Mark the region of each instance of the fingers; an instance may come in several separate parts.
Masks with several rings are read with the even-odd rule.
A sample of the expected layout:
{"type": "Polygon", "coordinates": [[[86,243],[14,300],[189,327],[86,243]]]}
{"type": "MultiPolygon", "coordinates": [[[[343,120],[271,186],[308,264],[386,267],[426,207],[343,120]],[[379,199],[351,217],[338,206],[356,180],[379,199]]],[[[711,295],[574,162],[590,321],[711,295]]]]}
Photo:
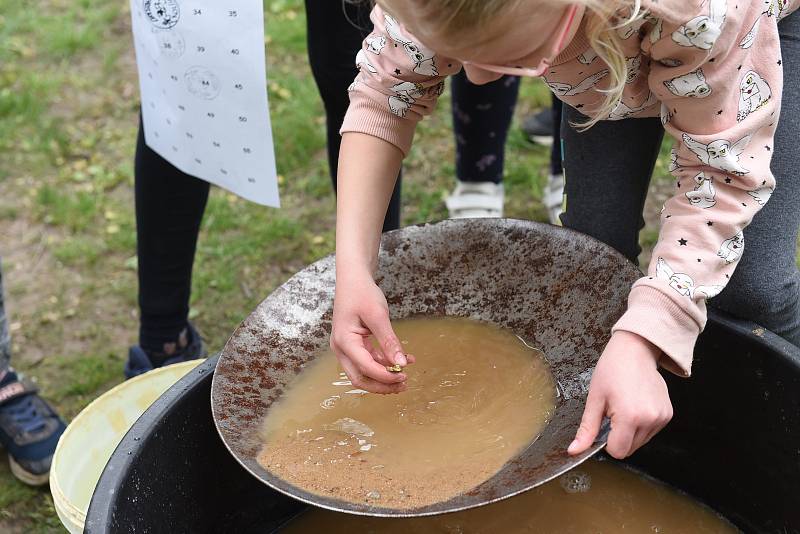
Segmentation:
{"type": "Polygon", "coordinates": [[[632,455],[637,450],[644,445],[656,434],[658,430],[643,428],[639,428],[636,432],[630,449],[625,457],[632,455]]]}
{"type": "Polygon", "coordinates": [[[622,459],[633,454],[637,450],[649,442],[670,420],[672,416],[672,405],[668,405],[661,410],[642,413],[629,417],[619,417],[612,420],[612,429],[606,449],[609,454],[618,459],[622,459]]]}
{"type": "Polygon", "coordinates": [[[590,391],[587,400],[582,419],[575,438],[569,447],[567,452],[571,455],[577,455],[587,450],[593,443],[599,431],[603,418],[605,407],[605,398],[595,395],[590,391]]]}
{"type": "Polygon", "coordinates": [[[606,451],[615,458],[624,459],[645,443],[670,420],[672,411],[668,390],[656,364],[660,351],[656,346],[634,334],[628,335],[621,331],[620,335],[614,334],[600,358],[593,374],[583,418],[575,439],[568,449],[569,454],[578,454],[586,451],[595,439],[602,420],[603,411],[611,420],[611,430],[607,440],[606,451]]]}
{"type": "Polygon", "coordinates": [[[634,447],[631,454],[641,447],[648,443],[651,439],[667,425],[673,416],[673,411],[670,403],[657,418],[647,432],[643,432],[643,437],[639,440],[634,440],[634,447]]]}
{"type": "MultiPolygon", "coordinates": [[[[660,414],[644,415],[640,414],[636,416],[626,417],[619,416],[612,419],[611,430],[607,441],[606,450],[610,455],[618,459],[623,459],[632,454],[646,443],[668,423],[672,415],[671,406],[670,410],[660,414]]],[[[567,450],[570,455],[576,455],[582,453],[592,445],[598,434],[602,421],[604,404],[594,399],[587,399],[587,403],[582,420],[575,439],[567,450]]]]}
{"type": "Polygon", "coordinates": [[[378,340],[383,354],[390,363],[390,365],[396,364],[404,367],[409,363],[398,338],[391,327],[388,311],[382,309],[362,318],[366,326],[378,340]]]}
{"type": "MultiPolygon", "coordinates": [[[[364,347],[372,356],[374,360],[386,366],[392,366],[395,364],[389,361],[383,354],[381,351],[374,346],[368,337],[363,337],[363,341],[364,347]]],[[[411,354],[406,353],[405,356],[408,364],[412,364],[416,363],[416,358],[411,354]]]]}
{"type": "Polygon", "coordinates": [[[631,453],[632,448],[637,431],[637,425],[633,421],[622,418],[612,418],[611,429],[605,450],[613,457],[619,459],[623,459],[631,453]]]}
{"type": "Polygon", "coordinates": [[[378,393],[394,393],[404,390],[407,377],[404,373],[392,373],[387,370],[385,364],[379,362],[384,357],[374,350],[368,350],[365,344],[365,338],[361,335],[353,333],[345,336],[333,336],[331,340],[331,348],[354,386],[367,391],[378,393]]]}
{"type": "Polygon", "coordinates": [[[337,354],[337,358],[354,387],[356,387],[373,393],[384,394],[390,394],[403,392],[407,389],[407,385],[404,381],[387,384],[376,380],[362,374],[357,366],[346,356],[337,354]]]}
{"type": "Polygon", "coordinates": [[[370,354],[375,361],[385,366],[391,366],[395,364],[388,360],[380,350],[375,347],[369,337],[362,337],[362,342],[364,347],[370,354]]]}

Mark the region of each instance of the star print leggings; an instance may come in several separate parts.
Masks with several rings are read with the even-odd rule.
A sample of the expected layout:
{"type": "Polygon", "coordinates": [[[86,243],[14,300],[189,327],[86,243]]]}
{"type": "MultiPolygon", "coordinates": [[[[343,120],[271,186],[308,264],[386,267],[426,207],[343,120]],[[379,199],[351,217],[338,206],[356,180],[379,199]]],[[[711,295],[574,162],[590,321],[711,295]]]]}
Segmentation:
{"type": "MultiPolygon", "coordinates": [[[[772,197],[744,230],[746,244],[743,255],[725,290],[709,302],[709,306],[754,322],[778,334],[796,346],[800,346],[800,274],[796,263],[798,230],[800,226],[800,154],[796,147],[800,132],[800,16],[793,14],[779,23],[784,73],[783,102],[775,139],[771,166],[777,185],[772,197]]],[[[561,217],[564,226],[586,233],[612,246],[634,262],[640,253],[639,232],[644,226],[642,210],[664,131],[659,118],[604,121],[581,133],[569,125],[586,119],[570,106],[564,106],[561,134],[564,144],[566,210],[561,217]]]]}
{"type": "MultiPolygon", "coordinates": [[[[135,188],[140,318],[139,344],[147,351],[162,351],[164,343],[172,342],[186,325],[189,308],[192,268],[200,225],[209,193],[208,183],[180,171],[146,146],[140,123],[135,162],[135,188]]],[[[363,39],[371,30],[369,2],[348,0],[306,0],[309,61],[326,110],[329,167],[335,190],[340,139],[339,130],[349,103],[347,88],[356,76],[354,59],[363,39]]],[[[508,77],[478,88],[461,76],[453,80],[454,108],[458,109],[460,118],[454,122],[456,136],[462,141],[457,144],[458,178],[467,181],[500,181],[503,173],[504,146],[518,92],[519,78],[508,77]]],[[[386,231],[400,226],[400,182],[399,178],[382,228],[386,231]]]]}

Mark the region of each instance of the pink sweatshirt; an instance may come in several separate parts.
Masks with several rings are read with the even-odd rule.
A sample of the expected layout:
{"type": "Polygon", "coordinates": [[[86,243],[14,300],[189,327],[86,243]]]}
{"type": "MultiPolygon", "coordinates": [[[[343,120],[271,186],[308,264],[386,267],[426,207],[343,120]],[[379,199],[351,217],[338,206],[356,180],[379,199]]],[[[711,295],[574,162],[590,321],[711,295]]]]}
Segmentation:
{"type": "MultiPolygon", "coordinates": [[[[676,179],[676,194],[665,203],[661,216],[662,227],[647,276],[636,281],[630,293],[627,310],[611,331],[630,331],[650,340],[668,356],[661,365],[681,375],[690,375],[694,344],[706,321],[706,301],[724,288],[742,254],[744,243],[742,230],[767,201],[775,187],[770,161],[783,84],[777,21],[797,9],[800,0],[643,0],[646,18],[618,30],[627,57],[628,78],[623,99],[606,120],[660,116],[667,132],[676,140],[670,169],[676,179]]],[[[407,155],[417,122],[433,110],[447,76],[459,72],[462,63],[430,50],[378,6],[372,11],[373,30],[355,59],[361,71],[350,88],[351,103],[341,131],[371,134],[396,146],[407,155]]],[[[603,98],[597,90],[607,87],[607,67],[588,44],[584,20],[575,37],[548,72],[544,81],[561,100],[590,117],[603,98]]]]}

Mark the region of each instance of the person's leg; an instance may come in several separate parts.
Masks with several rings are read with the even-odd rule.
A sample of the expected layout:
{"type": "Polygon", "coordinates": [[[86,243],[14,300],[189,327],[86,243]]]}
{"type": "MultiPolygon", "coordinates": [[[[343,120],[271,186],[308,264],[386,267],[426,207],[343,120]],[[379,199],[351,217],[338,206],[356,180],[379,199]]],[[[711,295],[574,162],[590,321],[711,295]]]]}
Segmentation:
{"type": "Polygon", "coordinates": [[[456,141],[456,171],[458,180],[464,182],[491,182],[498,184],[502,182],[507,134],[511,124],[519,90],[520,81],[518,77],[506,76],[496,81],[483,85],[476,85],[470,82],[463,71],[451,78],[453,129],[456,141]]]}
{"type": "Polygon", "coordinates": [[[564,226],[589,235],[612,246],[635,263],[641,250],[638,239],[640,229],[644,227],[642,213],[650,179],[663,136],[663,128],[658,118],[632,119],[617,121],[601,121],[583,132],[570,124],[583,122],[585,117],[569,106],[564,105],[561,134],[563,140],[566,207],[560,218],[564,226]]]}
{"type": "Polygon", "coordinates": [[[772,163],[771,167],[776,179],[776,188],[770,199],[744,230],[745,246],[744,252],[725,290],[717,297],[709,301],[709,305],[757,323],[780,335],[793,344],[800,346],[800,275],[796,262],[798,229],[800,225],[800,157],[795,143],[800,134],[800,17],[795,12],[779,23],[784,74],[783,97],[780,117],[775,137],[772,163]]]}
{"type": "Polygon", "coordinates": [[[456,144],[456,165],[457,185],[453,193],[446,201],[451,218],[468,217],[502,217],[504,194],[502,182],[504,169],[505,147],[508,131],[512,121],[518,95],[520,81],[518,77],[506,76],[496,81],[483,85],[473,85],[462,71],[451,79],[452,113],[453,127],[456,144]]]}
{"type": "Polygon", "coordinates": [[[561,127],[563,112],[563,103],[553,94],[551,107],[553,118],[553,137],[554,141],[551,146],[550,163],[550,173],[553,175],[559,175],[563,174],[563,159],[561,143],[561,127]]]}
{"type": "MultiPolygon", "coordinates": [[[[192,348],[185,356],[202,357],[201,340],[188,321],[192,270],[198,235],[209,192],[209,183],[180,171],[145,144],[143,128],[140,122],[134,167],[139,289],[140,321],[139,347],[133,347],[129,363],[139,364],[142,356],[136,349],[141,349],[155,368],[178,355],[184,356],[186,347],[192,348]]],[[[126,374],[131,376],[147,370],[134,364],[135,369],[126,369],[126,374]]]]}
{"type": "Polygon", "coordinates": [[[7,318],[4,305],[4,296],[2,270],[0,267],[0,376],[8,370],[10,366],[11,348],[11,342],[7,322],[7,318]]]}
{"type": "MultiPolygon", "coordinates": [[[[343,2],[339,0],[305,0],[307,21],[307,43],[310,66],[326,111],[327,145],[329,168],[335,193],[337,181],[337,169],[341,139],[339,131],[349,104],[348,88],[354,80],[358,71],[355,65],[355,57],[362,44],[363,39],[372,31],[372,24],[369,18],[370,7],[369,2],[343,2]]],[[[399,175],[390,201],[383,227],[384,231],[399,228],[400,222],[401,177],[399,175]]]]}
{"type": "MultiPolygon", "coordinates": [[[[559,137],[553,137],[554,129],[557,128],[560,121],[560,113],[558,118],[554,116],[554,105],[549,108],[544,108],[537,112],[523,119],[521,126],[522,131],[527,135],[529,140],[534,143],[545,146],[550,146],[554,143],[559,143],[559,137]]],[[[553,100],[561,103],[553,94],[553,100]]]]}
{"type": "Polygon", "coordinates": [[[553,119],[553,142],[551,146],[550,157],[550,165],[547,183],[544,189],[542,201],[548,212],[549,221],[553,224],[558,224],[563,202],[564,188],[564,176],[562,162],[562,145],[561,136],[562,104],[560,100],[553,95],[552,100],[551,112],[553,119]]]}
{"type": "Polygon", "coordinates": [[[32,485],[42,485],[48,481],[51,462],[58,441],[65,428],[65,424],[56,413],[43,399],[38,396],[36,387],[29,383],[22,381],[10,366],[11,348],[3,299],[2,270],[0,270],[0,444],[8,453],[12,474],[22,482],[32,485]]]}

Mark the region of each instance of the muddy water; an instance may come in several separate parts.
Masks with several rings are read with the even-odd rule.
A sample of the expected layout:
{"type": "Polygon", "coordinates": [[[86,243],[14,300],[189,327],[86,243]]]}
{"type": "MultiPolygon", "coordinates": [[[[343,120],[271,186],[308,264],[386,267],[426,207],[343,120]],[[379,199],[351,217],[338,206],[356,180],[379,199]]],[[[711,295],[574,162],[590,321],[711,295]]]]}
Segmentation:
{"type": "Polygon", "coordinates": [[[444,501],[485,481],[538,436],[555,408],[555,385],[542,353],[530,348],[509,331],[480,322],[453,318],[429,318],[398,321],[393,325],[407,352],[415,355],[418,362],[406,368],[409,389],[400,395],[372,395],[352,387],[332,354],[321,355],[298,376],[264,422],[265,445],[259,456],[260,463],[281,477],[310,492],[357,502],[371,502],[377,505],[398,508],[414,507],[444,501]]]}
{"type": "Polygon", "coordinates": [[[719,534],[740,532],[709,509],[668,487],[608,461],[591,460],[558,479],[513,498],[472,510],[430,517],[407,519],[386,519],[362,517],[316,509],[312,509],[281,530],[281,534],[301,534],[321,532],[328,534],[508,534],[525,533],[548,534],[614,534],[622,532],[642,533],[719,534]]]}

